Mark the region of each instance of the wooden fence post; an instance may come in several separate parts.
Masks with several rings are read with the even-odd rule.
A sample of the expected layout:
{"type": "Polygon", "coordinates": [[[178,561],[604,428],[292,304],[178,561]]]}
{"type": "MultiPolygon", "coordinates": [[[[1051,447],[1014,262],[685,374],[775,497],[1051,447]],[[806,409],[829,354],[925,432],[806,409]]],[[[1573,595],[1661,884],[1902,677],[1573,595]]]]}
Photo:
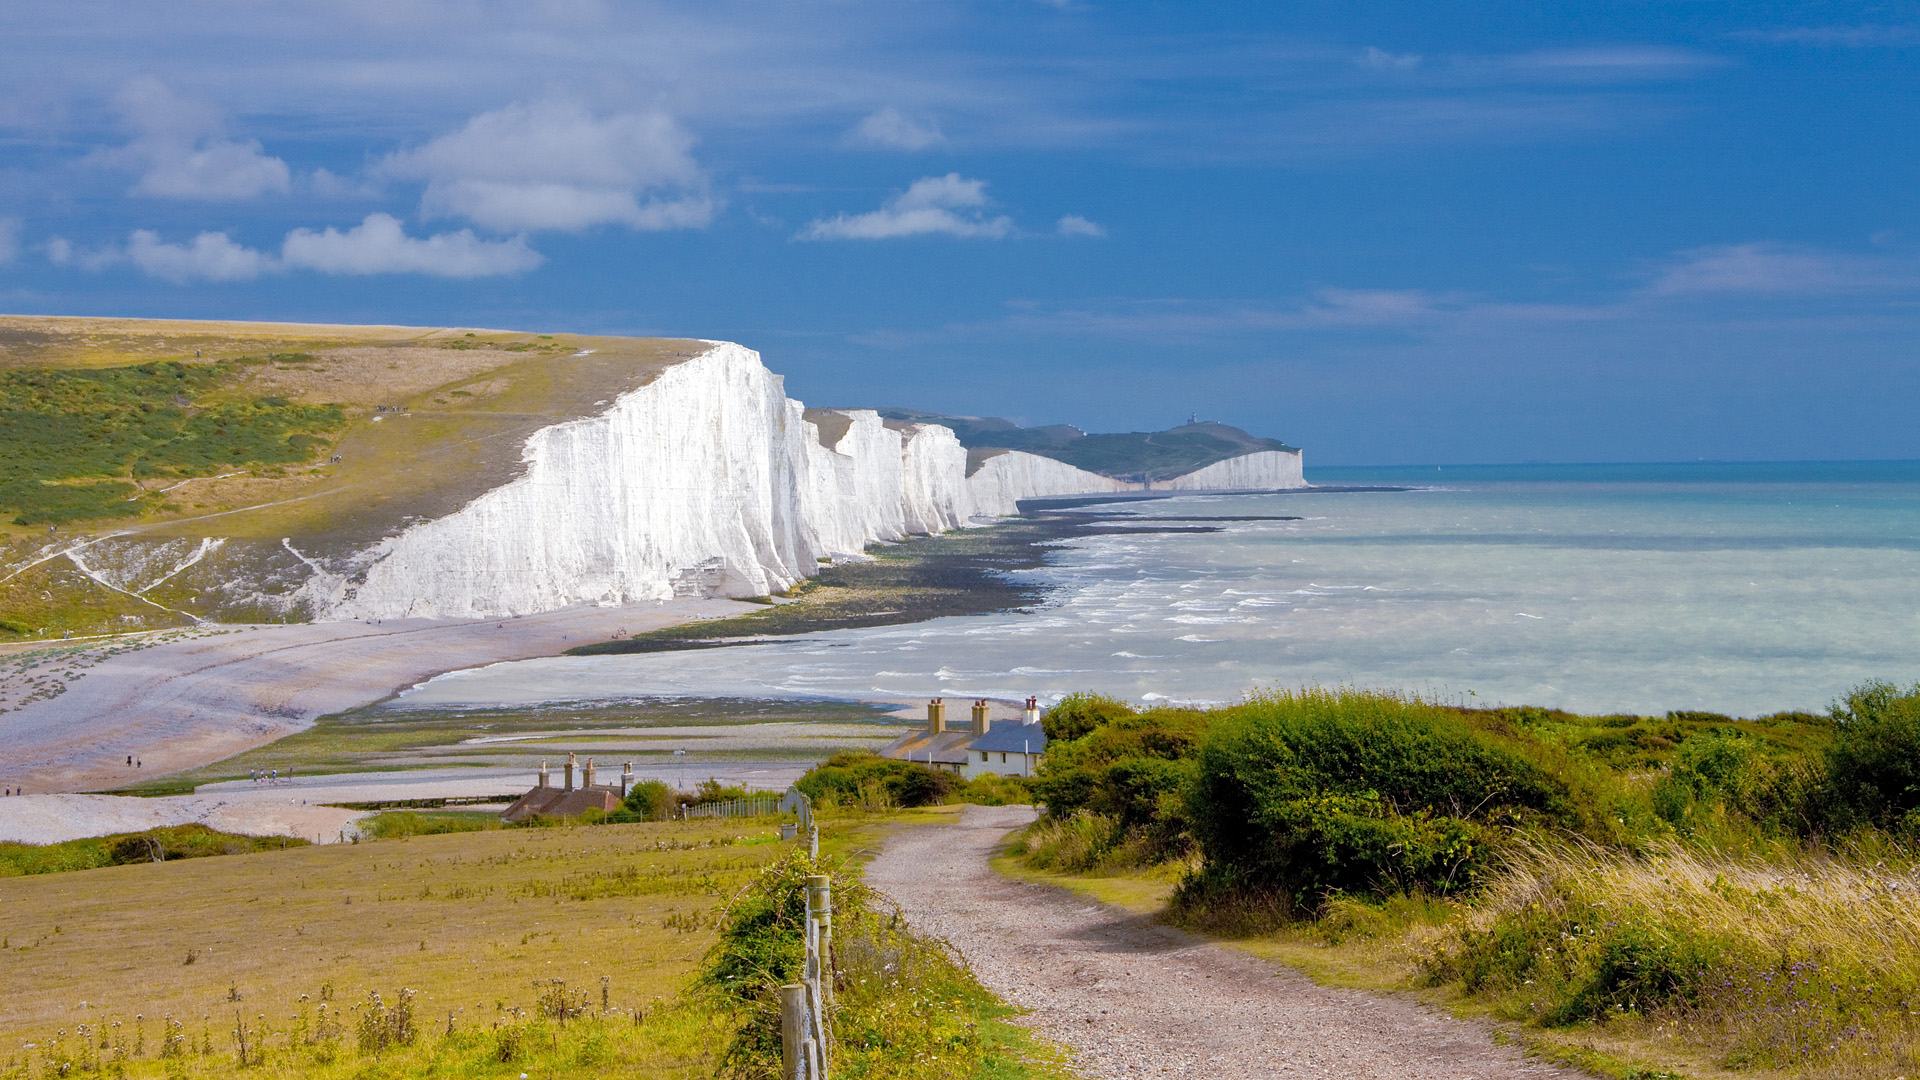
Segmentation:
{"type": "Polygon", "coordinates": [[[809,1026],[807,988],[804,984],[793,984],[780,987],[780,1001],[782,1032],[782,1080],[813,1080],[808,1041],[809,1026]]]}

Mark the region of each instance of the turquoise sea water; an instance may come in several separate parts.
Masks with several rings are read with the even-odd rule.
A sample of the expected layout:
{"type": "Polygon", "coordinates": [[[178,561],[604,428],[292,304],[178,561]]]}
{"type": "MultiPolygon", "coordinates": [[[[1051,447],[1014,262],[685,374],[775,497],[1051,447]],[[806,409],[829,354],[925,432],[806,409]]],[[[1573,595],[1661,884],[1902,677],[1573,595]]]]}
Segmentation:
{"type": "Polygon", "coordinates": [[[1231,701],[1254,687],[1311,683],[1400,688],[1448,700],[1540,704],[1588,711],[1700,709],[1743,715],[1822,707],[1864,678],[1920,679],[1920,462],[1460,467],[1309,470],[1317,485],[1417,485],[1417,490],[1191,497],[1104,505],[1101,512],[1139,519],[1298,516],[1301,520],[1175,521],[1222,531],[1114,535],[1073,539],[1038,576],[1055,587],[1042,610],[817,634],[773,644],[654,655],[533,660],[447,675],[404,695],[402,705],[462,705],[688,694],[810,695],[853,698],[1053,696],[1087,688],[1138,700],[1231,701]]]}

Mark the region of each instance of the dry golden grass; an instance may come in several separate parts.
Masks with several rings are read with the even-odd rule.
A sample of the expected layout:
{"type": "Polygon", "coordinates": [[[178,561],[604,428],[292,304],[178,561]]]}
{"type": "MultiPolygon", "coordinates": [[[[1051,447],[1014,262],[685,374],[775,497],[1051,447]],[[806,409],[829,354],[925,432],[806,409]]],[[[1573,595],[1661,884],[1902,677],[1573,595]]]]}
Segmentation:
{"type": "Polygon", "coordinates": [[[1504,913],[1553,900],[1571,883],[1583,897],[1620,912],[1646,914],[1697,935],[1746,944],[1757,952],[1821,956],[1829,964],[1880,973],[1920,985],[1920,871],[1910,865],[1867,864],[1784,845],[1765,856],[1708,854],[1682,844],[1668,842],[1644,856],[1589,846],[1526,845],[1515,852],[1507,869],[1463,923],[1483,931],[1504,913]]]}
{"type": "MultiPolygon", "coordinates": [[[[693,1079],[711,1077],[738,1021],[716,997],[681,993],[711,941],[722,908],[761,867],[793,850],[764,819],[462,833],[0,880],[0,987],[0,1079],[276,1077],[341,1080],[618,1074],[693,1079]]],[[[998,1018],[1006,1011],[982,991],[977,1005],[984,1078],[1057,1077],[1045,1048],[998,1018]]],[[[831,864],[857,863],[888,829],[949,819],[958,807],[874,815],[849,813],[823,823],[823,854],[831,864]]],[[[869,1054],[877,1076],[925,1076],[913,1062],[869,1054]]],[[[914,1002],[901,1031],[921,1018],[914,1002]]]]}
{"type": "Polygon", "coordinates": [[[403,986],[417,991],[420,1014],[443,1022],[449,1010],[466,1025],[493,1016],[497,1004],[528,1005],[534,982],[557,978],[598,991],[600,976],[610,976],[614,1005],[636,1008],[674,995],[704,947],[717,909],[754,870],[780,850],[772,825],[747,821],[652,824],[461,833],[0,880],[5,946],[0,956],[0,1036],[28,1040],[97,1016],[230,1020],[236,1004],[247,1015],[285,1016],[330,983],[335,1001],[361,1001],[371,989],[390,997],[403,986]]]}

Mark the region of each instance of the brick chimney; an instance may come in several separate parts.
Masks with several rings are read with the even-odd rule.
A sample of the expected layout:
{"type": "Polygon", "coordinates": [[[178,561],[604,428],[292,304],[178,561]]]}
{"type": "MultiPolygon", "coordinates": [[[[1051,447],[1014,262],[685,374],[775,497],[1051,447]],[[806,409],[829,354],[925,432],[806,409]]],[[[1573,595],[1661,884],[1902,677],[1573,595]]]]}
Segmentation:
{"type": "Polygon", "coordinates": [[[592,758],[588,757],[584,767],[582,788],[592,788],[595,784],[595,766],[592,758]]]}
{"type": "Polygon", "coordinates": [[[565,791],[574,791],[575,785],[576,756],[574,752],[569,752],[565,769],[565,791]]]}
{"type": "Polygon", "coordinates": [[[544,790],[550,786],[550,777],[548,763],[543,759],[540,764],[537,787],[544,790]]]}
{"type": "Polygon", "coordinates": [[[1037,697],[1031,696],[1026,700],[1023,721],[1027,724],[1036,724],[1040,722],[1040,712],[1037,702],[1037,697]]]}
{"type": "Polygon", "coordinates": [[[972,729],[975,736],[981,736],[988,733],[991,723],[988,704],[986,700],[982,699],[974,702],[972,708],[972,729]]]}
{"type": "Polygon", "coordinates": [[[944,733],[946,729],[945,725],[944,702],[942,698],[937,697],[930,699],[927,708],[927,718],[929,733],[933,735],[938,735],[944,733]]]}
{"type": "Polygon", "coordinates": [[[619,787],[620,795],[624,798],[632,788],[634,776],[632,762],[627,760],[624,764],[619,787]]]}

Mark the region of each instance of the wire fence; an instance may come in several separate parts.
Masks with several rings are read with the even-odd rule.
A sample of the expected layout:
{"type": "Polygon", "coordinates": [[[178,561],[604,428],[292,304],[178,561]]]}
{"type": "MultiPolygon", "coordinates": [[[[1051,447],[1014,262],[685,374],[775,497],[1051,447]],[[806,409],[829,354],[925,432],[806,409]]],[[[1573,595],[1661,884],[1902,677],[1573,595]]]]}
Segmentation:
{"type": "Polygon", "coordinates": [[[708,818],[738,818],[768,816],[783,813],[782,796],[773,794],[750,796],[746,798],[694,805],[685,808],[682,816],[687,819],[708,818]]]}

